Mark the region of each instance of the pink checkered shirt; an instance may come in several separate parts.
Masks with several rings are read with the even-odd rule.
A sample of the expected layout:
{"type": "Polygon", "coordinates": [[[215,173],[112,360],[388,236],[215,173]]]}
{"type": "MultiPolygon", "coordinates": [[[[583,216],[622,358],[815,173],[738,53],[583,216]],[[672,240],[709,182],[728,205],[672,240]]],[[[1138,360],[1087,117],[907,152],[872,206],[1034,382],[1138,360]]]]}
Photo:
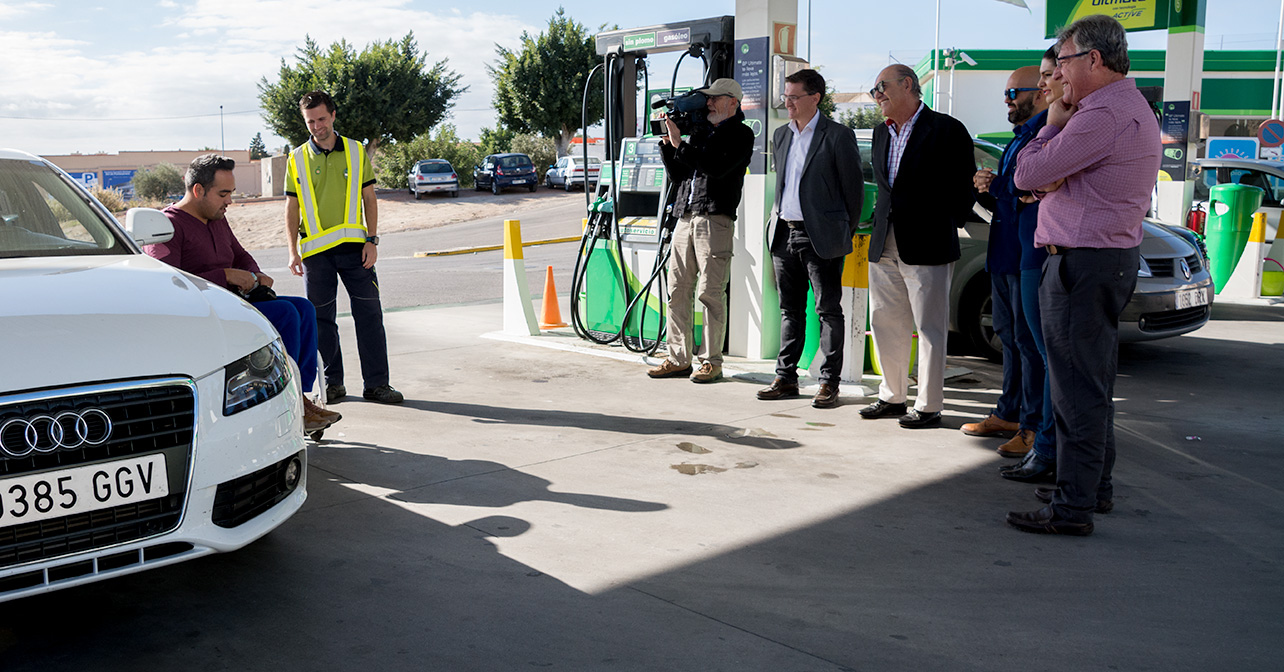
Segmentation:
{"type": "Polygon", "coordinates": [[[888,159],[888,183],[893,185],[899,170],[899,165],[915,124],[925,106],[921,101],[915,113],[904,125],[899,131],[891,119],[886,120],[891,142],[888,159]]]}
{"type": "Polygon", "coordinates": [[[1161,139],[1155,115],[1130,78],[1111,83],[1085,96],[1063,130],[1048,123],[1020,153],[1014,177],[1016,187],[1030,191],[1065,178],[1061,188],[1042,196],[1035,236],[1035,247],[1054,245],[1061,247],[1130,248],[1139,246],[1143,238],[1142,221],[1151,203],[1151,195],[1160,165],[1161,139]]]}

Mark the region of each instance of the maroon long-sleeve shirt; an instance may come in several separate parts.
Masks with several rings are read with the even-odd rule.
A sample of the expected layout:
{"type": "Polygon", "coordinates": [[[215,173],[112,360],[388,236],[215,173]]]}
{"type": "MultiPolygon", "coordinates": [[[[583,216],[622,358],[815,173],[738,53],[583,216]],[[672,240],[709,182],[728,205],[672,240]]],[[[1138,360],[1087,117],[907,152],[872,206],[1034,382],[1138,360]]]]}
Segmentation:
{"type": "Polygon", "coordinates": [[[239,244],[225,217],[206,223],[172,204],[162,210],[174,226],[174,235],[169,242],[145,246],[144,251],[150,256],[186,272],[199,276],[217,285],[229,288],[224,269],[231,268],[257,273],[261,270],[251,255],[239,244]]]}

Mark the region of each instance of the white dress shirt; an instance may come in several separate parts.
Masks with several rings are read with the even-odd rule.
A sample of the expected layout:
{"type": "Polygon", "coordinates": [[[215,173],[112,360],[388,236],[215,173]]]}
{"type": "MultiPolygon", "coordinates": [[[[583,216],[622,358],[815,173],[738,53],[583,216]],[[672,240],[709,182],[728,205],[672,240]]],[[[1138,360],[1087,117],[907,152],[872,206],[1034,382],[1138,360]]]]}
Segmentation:
{"type": "Polygon", "coordinates": [[[788,126],[793,135],[785,166],[785,178],[779,216],[783,219],[793,221],[803,221],[803,216],[799,196],[799,188],[801,176],[820,115],[818,110],[802,130],[798,130],[795,123],[791,121],[788,126]]]}

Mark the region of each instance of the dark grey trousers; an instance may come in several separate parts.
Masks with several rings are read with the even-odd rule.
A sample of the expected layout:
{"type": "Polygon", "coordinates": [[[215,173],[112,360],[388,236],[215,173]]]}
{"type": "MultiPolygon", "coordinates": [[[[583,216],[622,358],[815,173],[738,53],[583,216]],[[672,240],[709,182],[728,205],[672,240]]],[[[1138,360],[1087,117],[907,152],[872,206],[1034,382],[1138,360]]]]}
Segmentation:
{"type": "Polygon", "coordinates": [[[327,385],[344,384],[344,369],[336,316],[338,281],[342,280],[350,299],[351,312],[354,322],[364,390],[389,384],[389,367],[385,334],[377,276],[374,268],[366,269],[362,267],[360,250],[360,245],[350,248],[353,252],[315,254],[303,260],[305,289],[307,296],[316,307],[318,346],[324,365],[324,374],[327,385]]]}
{"type": "Polygon", "coordinates": [[[1138,249],[1079,249],[1048,257],[1044,264],[1039,297],[1057,439],[1057,492],[1051,505],[1062,518],[1077,522],[1090,522],[1096,501],[1113,499],[1111,474],[1115,458],[1113,389],[1117,370],[1118,344],[1118,318],[1136,286],[1139,257],[1138,249]]]}

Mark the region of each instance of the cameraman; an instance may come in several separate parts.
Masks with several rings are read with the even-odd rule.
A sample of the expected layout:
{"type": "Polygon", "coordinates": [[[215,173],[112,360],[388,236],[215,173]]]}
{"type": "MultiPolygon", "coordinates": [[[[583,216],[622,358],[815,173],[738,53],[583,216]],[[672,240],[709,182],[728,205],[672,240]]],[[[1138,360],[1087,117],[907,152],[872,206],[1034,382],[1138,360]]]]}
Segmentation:
{"type": "Polygon", "coordinates": [[[697,123],[688,141],[683,142],[679,128],[667,115],[662,115],[668,132],[659,145],[671,182],[678,185],[672,213],[678,219],[673,234],[669,267],[668,358],[647,372],[654,379],[689,375],[692,382],[707,383],[721,379],[722,354],[727,318],[726,284],[733,250],[734,222],[741,197],[744,176],[752,155],[754,137],[739,106],[743,95],[740,84],[725,77],[698,91],[707,97],[707,116],[703,123],[697,123]],[[692,374],[693,294],[697,294],[705,312],[699,368],[692,374]]]}

